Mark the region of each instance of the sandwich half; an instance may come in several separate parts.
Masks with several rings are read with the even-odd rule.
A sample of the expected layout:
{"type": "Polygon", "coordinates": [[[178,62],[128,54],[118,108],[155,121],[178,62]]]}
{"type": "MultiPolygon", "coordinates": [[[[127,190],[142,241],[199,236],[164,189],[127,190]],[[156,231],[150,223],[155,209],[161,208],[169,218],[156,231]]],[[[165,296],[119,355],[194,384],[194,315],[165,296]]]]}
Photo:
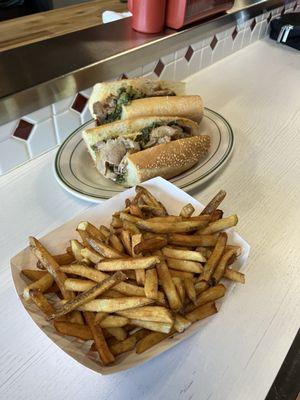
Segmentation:
{"type": "Polygon", "coordinates": [[[210,136],[199,135],[199,125],[190,119],[170,116],[150,116],[141,118],[135,118],[103,125],[83,131],[83,138],[90,154],[95,163],[97,169],[103,176],[126,186],[133,186],[151,177],[160,176],[168,179],[181,173],[195,165],[199,160],[207,155],[210,145],[210,136]]]}
{"type": "Polygon", "coordinates": [[[137,78],[135,79],[127,79],[116,81],[97,83],[93,88],[92,94],[89,99],[89,108],[92,115],[99,125],[112,122],[121,118],[122,105],[127,105],[133,100],[148,97],[173,96],[185,94],[185,83],[179,82],[153,80],[144,78],[137,78]]]}

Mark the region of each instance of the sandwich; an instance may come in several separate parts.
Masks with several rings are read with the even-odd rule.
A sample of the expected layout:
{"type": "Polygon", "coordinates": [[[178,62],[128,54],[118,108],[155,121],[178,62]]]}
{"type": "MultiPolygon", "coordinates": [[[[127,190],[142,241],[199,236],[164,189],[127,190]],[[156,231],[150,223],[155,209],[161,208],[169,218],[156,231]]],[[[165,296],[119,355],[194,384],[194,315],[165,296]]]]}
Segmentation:
{"type": "Polygon", "coordinates": [[[88,129],[83,132],[83,139],[94,162],[98,171],[105,177],[125,186],[133,186],[155,176],[161,176],[168,179],[182,173],[196,164],[199,160],[207,155],[210,145],[210,137],[205,135],[200,135],[199,126],[196,122],[186,118],[170,116],[148,116],[146,117],[123,120],[88,129]]]}
{"type": "Polygon", "coordinates": [[[89,107],[91,114],[97,121],[98,125],[112,122],[121,118],[122,108],[123,105],[129,105],[132,100],[148,97],[175,96],[184,94],[185,90],[185,85],[183,82],[161,81],[142,78],[138,78],[134,79],[127,79],[115,81],[99,83],[94,86],[89,101],[89,107]]]}

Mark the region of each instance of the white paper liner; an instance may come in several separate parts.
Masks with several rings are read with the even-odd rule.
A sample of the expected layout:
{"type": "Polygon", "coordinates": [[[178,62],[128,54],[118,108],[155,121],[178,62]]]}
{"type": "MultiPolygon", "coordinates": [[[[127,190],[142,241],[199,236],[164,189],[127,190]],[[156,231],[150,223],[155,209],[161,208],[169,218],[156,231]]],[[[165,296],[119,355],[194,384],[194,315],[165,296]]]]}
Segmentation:
{"type": "MultiPolygon", "coordinates": [[[[50,339],[65,352],[83,365],[98,373],[105,375],[125,370],[141,364],[165,351],[194,334],[201,327],[202,331],[209,324],[211,318],[218,318],[218,314],[193,324],[186,331],[171,338],[166,339],[147,351],[139,355],[132,351],[119,356],[114,364],[110,366],[101,366],[96,352],[89,352],[91,341],[84,342],[78,339],[57,333],[51,323],[47,322],[41,312],[33,304],[25,302],[21,295],[24,288],[28,283],[20,274],[21,270],[25,268],[36,269],[36,259],[27,247],[11,259],[11,271],[15,287],[19,298],[31,318],[50,339]]],[[[125,199],[134,197],[135,192],[133,187],[104,202],[87,210],[68,222],[41,238],[42,242],[51,253],[56,254],[64,252],[71,238],[77,238],[76,228],[79,222],[87,220],[98,226],[102,224],[106,225],[110,223],[112,213],[123,208],[125,199]]],[[[182,190],[162,178],[157,177],[142,184],[164,204],[170,214],[178,215],[183,205],[190,203],[195,207],[197,213],[203,209],[203,205],[182,190]]],[[[232,229],[228,229],[228,243],[241,246],[243,250],[242,254],[234,264],[234,268],[244,271],[250,248],[249,244],[232,229]]],[[[224,283],[227,288],[226,297],[217,301],[219,307],[231,291],[235,284],[229,281],[224,283]]]]}

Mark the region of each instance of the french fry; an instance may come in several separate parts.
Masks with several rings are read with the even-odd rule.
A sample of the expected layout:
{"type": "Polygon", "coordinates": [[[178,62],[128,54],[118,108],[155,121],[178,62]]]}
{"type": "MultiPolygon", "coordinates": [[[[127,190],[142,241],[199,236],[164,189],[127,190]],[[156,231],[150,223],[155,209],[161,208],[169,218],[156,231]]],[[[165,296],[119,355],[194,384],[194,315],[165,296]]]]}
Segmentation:
{"type": "Polygon", "coordinates": [[[134,332],[130,333],[130,337],[132,336],[136,338],[136,342],[142,339],[150,333],[150,331],[146,329],[143,328],[135,330],[137,329],[134,326],[134,332]]]}
{"type": "Polygon", "coordinates": [[[125,250],[123,245],[121,241],[118,237],[117,235],[113,234],[112,233],[109,237],[109,242],[112,247],[118,252],[121,253],[125,253],[125,250]]]}
{"type": "Polygon", "coordinates": [[[174,258],[166,258],[167,263],[169,268],[174,269],[179,271],[183,271],[193,273],[199,274],[203,271],[203,267],[202,266],[199,262],[184,260],[182,260],[174,258]]]}
{"type": "Polygon", "coordinates": [[[182,306],[182,304],[176,289],[167,265],[163,259],[156,267],[159,279],[160,279],[163,288],[168,300],[171,309],[177,311],[175,310],[179,310],[182,306]]]}
{"type": "MultiPolygon", "coordinates": [[[[174,283],[179,296],[182,304],[186,303],[185,302],[185,288],[183,284],[182,279],[178,277],[172,277],[172,279],[174,283]]],[[[190,279],[192,278],[187,278],[190,279]]]]}
{"type": "Polygon", "coordinates": [[[98,240],[93,238],[89,238],[88,241],[88,243],[92,248],[94,250],[105,258],[116,259],[124,257],[124,254],[122,254],[117,251],[113,248],[98,240]]]}
{"type": "Polygon", "coordinates": [[[134,203],[130,204],[129,209],[130,214],[133,215],[138,216],[136,217],[144,218],[144,216],[140,208],[137,204],[132,204],[134,203]]]}
{"type": "MultiPolygon", "coordinates": [[[[64,315],[71,311],[72,311],[85,304],[85,303],[89,304],[89,302],[98,296],[125,279],[127,278],[122,272],[118,272],[113,275],[105,279],[101,282],[97,284],[89,289],[81,293],[74,298],[70,300],[66,303],[61,306],[53,315],[52,313],[51,319],[64,315]]],[[[104,310],[96,310],[99,311],[106,311],[104,310]]]]}
{"type": "Polygon", "coordinates": [[[157,272],[155,268],[150,269],[146,270],[144,288],[146,297],[152,299],[156,300],[158,297],[158,281],[157,272]]]}
{"type": "Polygon", "coordinates": [[[83,246],[89,247],[88,243],[87,241],[90,236],[89,235],[86,230],[81,230],[77,228],[77,232],[80,236],[83,246]]]}
{"type": "Polygon", "coordinates": [[[124,247],[125,248],[128,255],[132,256],[132,249],[131,240],[131,236],[130,232],[126,230],[122,230],[120,237],[124,247]]]}
{"type": "Polygon", "coordinates": [[[185,292],[186,292],[188,298],[194,303],[196,302],[196,291],[195,289],[193,280],[190,278],[185,278],[184,281],[185,292]]]}
{"type": "Polygon", "coordinates": [[[224,190],[220,190],[217,194],[206,206],[202,211],[200,215],[208,214],[212,214],[219,206],[224,199],[226,195],[226,193],[224,190]]]}
{"type": "Polygon", "coordinates": [[[217,284],[220,281],[224,274],[227,264],[231,257],[235,255],[235,251],[233,249],[227,251],[225,250],[221,258],[214,271],[212,275],[212,278],[213,284],[217,284]]]}
{"type": "Polygon", "coordinates": [[[210,302],[196,308],[192,311],[185,314],[185,318],[191,322],[195,322],[206,318],[218,312],[214,302],[210,302]]]}
{"type": "Polygon", "coordinates": [[[135,254],[143,253],[143,252],[152,250],[156,250],[160,249],[168,244],[168,242],[167,238],[161,237],[155,237],[157,238],[142,239],[140,243],[139,243],[134,246],[134,250],[135,254]]]}
{"type": "Polygon", "coordinates": [[[150,333],[138,342],[136,346],[136,354],[140,354],[144,352],[157,344],[166,338],[172,335],[172,332],[168,334],[166,333],[157,332],[154,332],[150,333]]]}
{"type": "Polygon", "coordinates": [[[23,269],[21,272],[25,277],[32,281],[36,281],[48,274],[50,277],[51,275],[46,271],[35,270],[29,269],[23,269]]]}
{"type": "Polygon", "coordinates": [[[90,289],[96,285],[97,283],[93,281],[89,280],[85,280],[73,278],[67,278],[64,283],[65,286],[67,290],[79,292],[82,292],[90,289]]]}
{"type": "Polygon", "coordinates": [[[186,318],[179,314],[176,314],[175,318],[174,327],[174,328],[177,332],[181,333],[187,329],[191,324],[191,321],[187,320],[186,318]]]}
{"type": "Polygon", "coordinates": [[[82,305],[79,308],[80,311],[91,311],[98,312],[100,311],[109,313],[113,313],[127,309],[139,307],[153,303],[153,300],[144,297],[140,297],[135,296],[135,297],[112,298],[110,299],[96,299],[82,305]]]}
{"type": "Polygon", "coordinates": [[[83,247],[81,251],[81,256],[82,254],[83,259],[88,260],[94,264],[95,264],[102,260],[103,258],[100,254],[91,249],[87,247],[83,247]]]}
{"type": "Polygon", "coordinates": [[[203,281],[199,281],[201,282],[196,282],[194,286],[197,294],[199,294],[203,292],[209,288],[210,287],[208,283],[209,282],[203,281]]]}
{"type": "Polygon", "coordinates": [[[108,316],[108,314],[104,312],[98,312],[95,314],[94,323],[96,326],[99,323],[108,316]]]}
{"type": "Polygon", "coordinates": [[[110,346],[110,349],[113,355],[116,356],[132,350],[134,349],[136,344],[137,340],[135,336],[129,336],[128,338],[124,340],[114,344],[110,346]]]}
{"type": "Polygon", "coordinates": [[[115,359],[113,355],[110,351],[108,346],[105,340],[101,327],[98,326],[100,325],[94,325],[94,316],[92,313],[86,312],[85,311],[84,316],[89,327],[92,333],[93,337],[97,350],[98,353],[101,360],[104,365],[107,365],[113,362],[115,359]]]}
{"type": "Polygon", "coordinates": [[[193,278],[193,273],[184,271],[181,271],[169,268],[169,272],[172,278],[175,277],[179,277],[177,278],[183,279],[187,277],[193,278]]]}
{"type": "Polygon", "coordinates": [[[197,246],[199,247],[196,247],[195,251],[199,251],[207,260],[211,254],[211,252],[209,248],[201,246],[197,246]]]}
{"type": "Polygon", "coordinates": [[[245,282],[245,275],[242,273],[233,269],[227,268],[226,269],[224,274],[224,278],[237,282],[244,284],[245,282]]]}
{"type": "Polygon", "coordinates": [[[108,290],[103,294],[99,297],[102,298],[122,298],[123,296],[122,294],[115,290],[111,289],[109,290],[108,290]]]}
{"type": "MultiPolygon", "coordinates": [[[[72,264],[68,266],[63,266],[59,268],[67,274],[74,274],[94,281],[99,283],[106,279],[109,275],[95,269],[79,264],[72,264]]],[[[127,296],[144,296],[144,289],[135,285],[124,282],[121,282],[115,286],[113,289],[127,296]]]]}
{"type": "Polygon", "coordinates": [[[66,253],[54,255],[53,257],[59,265],[69,264],[75,260],[73,254],[70,254],[66,252],[66,253]]]}
{"type": "Polygon", "coordinates": [[[55,310],[53,306],[47,299],[39,290],[35,289],[31,289],[30,291],[29,289],[29,296],[30,298],[43,313],[47,316],[51,315],[55,310]]]}
{"type": "MultiPolygon", "coordinates": [[[[75,323],[79,324],[84,325],[84,321],[81,312],[76,310],[74,310],[68,314],[68,318],[69,322],[75,323]]],[[[64,318],[63,315],[62,317],[58,317],[60,318],[64,318]]]]}
{"type": "Polygon", "coordinates": [[[191,217],[195,210],[195,209],[192,204],[189,203],[187,204],[186,205],[182,207],[180,214],[180,216],[187,218],[187,217],[191,217]]]}
{"type": "Polygon", "coordinates": [[[146,188],[140,186],[136,186],[136,192],[137,194],[142,193],[140,194],[144,195],[145,199],[148,199],[148,201],[144,201],[147,203],[145,204],[151,205],[159,209],[160,209],[163,214],[163,215],[167,215],[167,212],[165,208],[162,203],[157,200],[146,188]]]}
{"type": "Polygon", "coordinates": [[[73,255],[75,259],[76,260],[80,262],[85,260],[81,253],[81,252],[84,247],[78,240],[74,239],[70,241],[70,245],[72,250],[73,255]]]}
{"type": "Polygon", "coordinates": [[[101,241],[105,241],[106,237],[101,231],[92,224],[91,223],[86,221],[81,221],[77,227],[77,230],[86,231],[89,236],[101,241]]]}
{"type": "Polygon", "coordinates": [[[231,216],[220,219],[214,222],[212,222],[205,228],[201,230],[201,234],[211,234],[216,233],[234,226],[238,223],[238,219],[237,215],[231,215],[231,216]]]}
{"type": "Polygon", "coordinates": [[[171,324],[173,323],[173,319],[172,315],[169,310],[165,307],[157,306],[142,306],[144,307],[133,308],[122,311],[118,311],[117,314],[130,319],[136,319],[145,321],[160,322],[165,322],[171,324]]]}
{"type": "Polygon", "coordinates": [[[125,213],[121,213],[119,217],[123,220],[129,220],[137,225],[137,227],[143,230],[156,233],[174,233],[189,232],[194,231],[207,226],[209,221],[210,217],[205,215],[202,216],[201,220],[191,221],[167,222],[163,223],[157,222],[152,222],[151,219],[147,220],[140,219],[140,218],[129,215],[125,213]]]}
{"type": "Polygon", "coordinates": [[[99,230],[104,238],[105,238],[104,241],[105,241],[109,238],[110,234],[110,231],[106,226],[102,225],[99,228],[99,230]]]}
{"type": "Polygon", "coordinates": [[[209,281],[220,259],[221,258],[225,248],[227,240],[227,234],[223,231],[219,236],[218,240],[214,249],[210,257],[207,261],[204,266],[204,269],[199,278],[200,279],[198,280],[209,281]]]}
{"type": "Polygon", "coordinates": [[[113,328],[106,328],[107,333],[108,332],[115,338],[119,341],[122,341],[126,339],[128,335],[125,329],[121,327],[115,327],[113,328]]]}
{"type": "Polygon", "coordinates": [[[130,322],[129,321],[127,318],[120,316],[110,315],[106,317],[98,324],[99,324],[101,328],[106,328],[123,327],[130,322]]]}
{"type": "Polygon", "coordinates": [[[163,256],[167,257],[184,260],[194,261],[201,262],[205,262],[206,260],[204,256],[199,252],[190,250],[181,250],[168,247],[164,247],[162,250],[163,256]]]}
{"type": "Polygon", "coordinates": [[[216,221],[220,219],[222,219],[223,215],[223,211],[219,209],[214,210],[211,214],[210,213],[211,217],[210,222],[212,222],[216,221]]]}
{"type": "MultiPolygon", "coordinates": [[[[122,228],[123,224],[122,220],[118,217],[117,216],[113,216],[112,218],[111,227],[116,228],[122,228]]],[[[100,228],[101,230],[101,227],[100,228]]]]}
{"type": "Polygon", "coordinates": [[[136,326],[140,327],[153,331],[159,332],[168,333],[171,331],[172,327],[173,324],[166,323],[162,322],[144,321],[144,320],[131,319],[130,322],[132,324],[136,326]]]}
{"type": "Polygon", "coordinates": [[[168,243],[171,244],[190,247],[204,246],[206,247],[215,246],[216,243],[218,238],[218,235],[204,235],[200,234],[196,235],[172,234],[170,234],[168,239],[168,243]]]}
{"type": "Polygon", "coordinates": [[[152,267],[159,263],[159,258],[154,256],[149,256],[147,257],[125,258],[121,259],[107,260],[100,261],[96,266],[97,270],[105,271],[109,271],[137,269],[144,269],[152,267]]]}
{"type": "Polygon", "coordinates": [[[178,222],[183,221],[183,217],[179,216],[167,215],[169,216],[159,217],[153,217],[150,219],[152,223],[153,222],[165,223],[168,222],[178,222]]]}
{"type": "Polygon", "coordinates": [[[230,245],[226,245],[225,250],[226,251],[233,250],[235,255],[238,257],[242,254],[242,250],[241,246],[230,245]]]}
{"type": "MultiPolygon", "coordinates": [[[[159,208],[145,204],[140,204],[139,206],[142,211],[142,212],[149,213],[152,215],[157,216],[163,216],[164,214],[164,210],[163,212],[161,208],[159,208]]],[[[142,199],[141,199],[142,201],[144,200],[142,199]]]]}
{"type": "Polygon", "coordinates": [[[54,281],[53,277],[49,274],[47,273],[38,280],[34,282],[31,283],[24,288],[23,293],[23,297],[25,300],[29,300],[30,296],[30,290],[38,290],[42,293],[46,291],[47,289],[51,287],[54,281]]]}
{"type": "MultiPolygon", "coordinates": [[[[136,257],[136,254],[134,250],[135,246],[139,244],[140,243],[142,239],[142,235],[140,234],[133,234],[131,238],[131,253],[133,257],[136,257]]],[[[135,271],[136,281],[138,285],[143,286],[145,282],[145,270],[143,269],[136,269],[135,271]]]]}
{"type": "Polygon", "coordinates": [[[92,332],[91,332],[90,328],[86,325],[78,324],[65,321],[54,321],[54,326],[57,331],[58,332],[64,335],[71,336],[84,340],[92,340],[93,338],[92,332]]]}
{"type": "Polygon", "coordinates": [[[199,295],[194,303],[195,304],[190,304],[185,308],[185,312],[189,312],[200,306],[205,304],[216,300],[224,296],[226,291],[226,289],[224,285],[220,284],[206,290],[199,295]]]}
{"type": "Polygon", "coordinates": [[[64,286],[64,282],[66,278],[65,274],[60,271],[59,265],[51,255],[39,241],[33,237],[29,238],[30,247],[32,251],[38,259],[44,266],[50,274],[54,279],[58,286],[62,294],[65,299],[69,299],[74,297],[72,292],[66,290],[64,286]]]}
{"type": "Polygon", "coordinates": [[[139,228],[133,223],[129,221],[123,221],[123,226],[124,230],[128,231],[131,234],[139,234],[140,232],[139,228]]]}

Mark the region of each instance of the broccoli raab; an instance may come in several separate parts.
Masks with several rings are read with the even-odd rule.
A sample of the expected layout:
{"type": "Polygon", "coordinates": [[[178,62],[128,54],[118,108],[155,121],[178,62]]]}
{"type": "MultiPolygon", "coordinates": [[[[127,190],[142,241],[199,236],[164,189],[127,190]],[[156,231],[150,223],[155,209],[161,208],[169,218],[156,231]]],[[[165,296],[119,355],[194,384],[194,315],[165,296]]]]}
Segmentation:
{"type": "Polygon", "coordinates": [[[112,122],[118,119],[120,119],[122,111],[122,106],[128,104],[133,100],[145,97],[145,95],[140,91],[135,89],[134,90],[132,86],[126,87],[128,88],[123,87],[118,90],[118,92],[117,96],[114,101],[115,103],[115,107],[113,111],[107,114],[105,122],[107,123],[112,122]]]}

